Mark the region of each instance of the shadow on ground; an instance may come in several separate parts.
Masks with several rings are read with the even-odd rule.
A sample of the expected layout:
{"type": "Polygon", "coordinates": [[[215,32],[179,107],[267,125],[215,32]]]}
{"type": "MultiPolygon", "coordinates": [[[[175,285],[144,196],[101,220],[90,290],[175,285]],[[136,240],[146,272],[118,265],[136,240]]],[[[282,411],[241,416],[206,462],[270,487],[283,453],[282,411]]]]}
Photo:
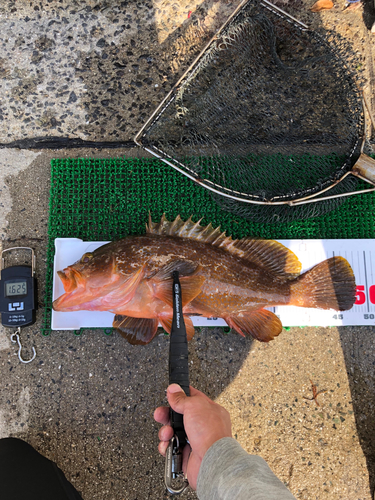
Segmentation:
{"type": "Polygon", "coordinates": [[[362,449],[366,459],[369,474],[371,491],[373,492],[375,488],[375,373],[375,336],[374,338],[375,330],[373,326],[372,331],[367,327],[357,327],[349,328],[341,327],[339,330],[350,388],[357,431],[362,449]]]}
{"type": "MultiPolygon", "coordinates": [[[[57,463],[82,493],[83,498],[123,498],[132,499],[161,498],[165,494],[163,482],[164,460],[157,452],[157,433],[160,426],[154,422],[152,417],[155,407],[166,404],[165,391],[168,384],[168,367],[169,337],[162,334],[147,346],[132,346],[116,333],[108,337],[99,331],[86,331],[78,338],[70,332],[53,331],[49,338],[39,338],[37,344],[38,356],[34,367],[23,367],[8,353],[8,367],[12,372],[11,382],[18,381],[21,388],[24,384],[24,377],[27,370],[30,403],[27,434],[23,437],[39,451],[57,463]]],[[[252,346],[252,341],[235,334],[224,334],[219,330],[206,329],[196,333],[195,338],[189,345],[190,376],[191,384],[215,399],[237,375],[252,346]]],[[[20,408],[16,403],[10,411],[9,417],[17,421],[20,408]]],[[[185,498],[196,499],[195,493],[190,490],[185,498]]]]}
{"type": "Polygon", "coordinates": [[[363,3],[363,21],[365,25],[368,30],[371,30],[372,26],[375,21],[375,8],[374,1],[372,0],[364,0],[363,3]]]}

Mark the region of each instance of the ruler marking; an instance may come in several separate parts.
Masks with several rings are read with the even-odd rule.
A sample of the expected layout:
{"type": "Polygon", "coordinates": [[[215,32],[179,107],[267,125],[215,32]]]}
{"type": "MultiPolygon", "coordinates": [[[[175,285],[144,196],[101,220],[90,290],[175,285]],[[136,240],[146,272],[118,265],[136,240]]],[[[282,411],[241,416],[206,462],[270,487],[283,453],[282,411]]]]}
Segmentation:
{"type": "Polygon", "coordinates": [[[366,258],[366,253],[367,252],[363,251],[364,263],[365,281],[365,287],[367,295],[367,312],[370,312],[370,308],[369,304],[370,304],[369,296],[369,292],[367,276],[366,258]]]}
{"type": "MultiPolygon", "coordinates": [[[[361,285],[364,281],[362,274],[362,265],[360,257],[360,253],[358,251],[357,253],[358,267],[359,277],[361,285]]],[[[358,312],[364,313],[363,312],[363,305],[360,305],[358,308],[358,312]]]]}
{"type": "MultiPolygon", "coordinates": [[[[362,276],[362,266],[361,264],[359,252],[357,252],[357,258],[358,272],[360,283],[362,284],[363,279],[362,276]]],[[[358,308],[358,312],[362,312],[363,306],[359,305],[358,308]]]]}
{"type": "MultiPolygon", "coordinates": [[[[354,273],[353,265],[354,261],[353,255],[353,253],[352,249],[350,253],[351,257],[351,258],[349,262],[353,270],[354,273]]],[[[356,308],[355,304],[353,304],[352,313],[355,313],[356,312],[356,308]]],[[[354,274],[355,278],[356,278],[355,272],[354,274]]]]}
{"type": "MultiPolygon", "coordinates": [[[[356,278],[358,277],[354,270],[355,258],[354,259],[353,249],[351,252],[351,257],[352,255],[351,262],[350,260],[353,270],[354,274],[354,278],[356,278]]],[[[357,307],[354,303],[353,309],[353,313],[358,313],[358,305],[357,307]]],[[[359,274],[359,265],[358,267],[358,276],[359,274]]],[[[357,283],[357,278],[356,281],[357,283]]]]}
{"type": "MultiPolygon", "coordinates": [[[[372,253],[373,252],[369,251],[370,260],[371,276],[371,287],[374,283],[374,279],[373,266],[372,257],[372,253]]],[[[373,306],[372,302],[371,304],[371,310],[374,311],[375,309],[373,306]]]]}

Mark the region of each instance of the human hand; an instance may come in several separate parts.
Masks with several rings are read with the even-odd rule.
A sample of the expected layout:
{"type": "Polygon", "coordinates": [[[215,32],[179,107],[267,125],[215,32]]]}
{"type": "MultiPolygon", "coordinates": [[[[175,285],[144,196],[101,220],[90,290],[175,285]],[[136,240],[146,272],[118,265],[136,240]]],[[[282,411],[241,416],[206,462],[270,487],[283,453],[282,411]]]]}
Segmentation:
{"type": "MultiPolygon", "coordinates": [[[[187,477],[190,485],[194,489],[196,489],[198,473],[203,457],[212,444],[224,437],[232,437],[231,428],[231,422],[229,413],[222,407],[208,398],[204,393],[190,386],[190,394],[189,398],[178,384],[171,384],[167,389],[167,396],[168,402],[173,410],[183,415],[184,426],[190,445],[186,445],[183,454],[183,471],[187,477]]],[[[164,457],[170,440],[173,436],[173,431],[170,425],[170,407],[157,407],[154,413],[154,419],[163,425],[159,431],[159,436],[160,442],[158,448],[159,451],[164,457]]]]}

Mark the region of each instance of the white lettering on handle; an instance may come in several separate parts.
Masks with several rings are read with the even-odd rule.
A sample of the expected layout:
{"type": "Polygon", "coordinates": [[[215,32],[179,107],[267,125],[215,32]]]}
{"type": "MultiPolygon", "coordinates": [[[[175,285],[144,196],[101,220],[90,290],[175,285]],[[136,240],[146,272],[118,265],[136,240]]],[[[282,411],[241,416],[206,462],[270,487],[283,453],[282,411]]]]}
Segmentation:
{"type": "Polygon", "coordinates": [[[175,284],[175,296],[176,314],[176,318],[177,328],[180,328],[180,303],[178,291],[179,291],[178,284],[175,284]]]}

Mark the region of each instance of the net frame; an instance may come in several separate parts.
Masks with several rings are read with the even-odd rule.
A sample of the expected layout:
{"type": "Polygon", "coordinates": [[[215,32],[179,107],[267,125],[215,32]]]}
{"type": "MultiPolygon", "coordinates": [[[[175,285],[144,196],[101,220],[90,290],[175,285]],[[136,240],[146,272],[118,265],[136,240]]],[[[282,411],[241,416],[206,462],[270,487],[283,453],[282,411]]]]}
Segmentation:
{"type": "MultiPolygon", "coordinates": [[[[212,46],[229,26],[252,0],[243,0],[237,8],[203,49],[143,126],[134,139],[136,144],[192,180],[212,192],[216,200],[218,195],[234,201],[250,204],[274,206],[286,205],[293,206],[330,200],[358,194],[371,192],[375,190],[375,161],[363,153],[366,140],[366,123],[364,113],[365,106],[362,98],[359,104],[361,109],[358,127],[360,131],[356,142],[346,160],[339,170],[334,172],[332,181],[323,186],[306,189],[302,196],[290,197],[283,195],[277,195],[266,201],[257,195],[234,190],[218,184],[208,179],[203,178],[187,165],[178,160],[156,145],[147,144],[146,136],[147,132],[160,118],[170,105],[176,105],[183,88],[188,85],[189,79],[194,78],[195,73],[199,70],[202,60],[207,57],[212,46]],[[355,182],[342,183],[349,176],[355,177],[368,183],[373,187],[359,190],[355,182]],[[333,189],[333,194],[325,196],[327,192],[333,189]],[[342,186],[339,190],[335,189],[339,184],[342,186]],[[356,185],[355,190],[352,185],[356,185]]],[[[307,32],[321,43],[327,45],[327,41],[319,34],[309,29],[309,27],[267,0],[260,0],[259,5],[292,24],[302,32],[307,32]]],[[[342,59],[341,54],[336,51],[336,57],[341,60],[348,74],[352,73],[346,62],[342,59]]],[[[336,48],[330,45],[330,50],[334,53],[336,48]]]]}

